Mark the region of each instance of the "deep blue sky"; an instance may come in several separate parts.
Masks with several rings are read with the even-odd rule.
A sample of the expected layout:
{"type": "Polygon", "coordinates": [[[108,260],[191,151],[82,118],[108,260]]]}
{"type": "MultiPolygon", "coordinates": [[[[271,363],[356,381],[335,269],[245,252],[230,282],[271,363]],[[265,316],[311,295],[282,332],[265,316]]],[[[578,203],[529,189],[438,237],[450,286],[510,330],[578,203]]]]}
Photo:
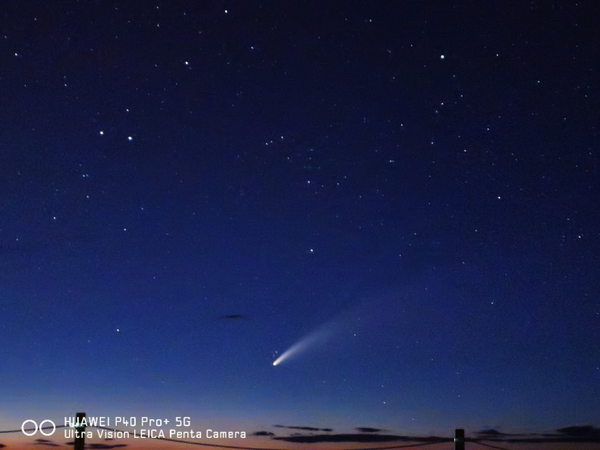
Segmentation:
{"type": "Polygon", "coordinates": [[[19,423],[30,414],[63,416],[82,409],[90,414],[190,414],[206,422],[287,435],[273,424],[330,428],[343,433],[365,425],[400,434],[447,434],[453,429],[546,432],[569,425],[600,425],[597,414],[600,395],[600,245],[598,118],[599,41],[591,6],[569,2],[197,2],[31,1],[2,6],[0,48],[0,386],[3,423],[19,423]],[[325,335],[315,346],[274,368],[271,363],[291,345],[317,329],[325,335]]]}

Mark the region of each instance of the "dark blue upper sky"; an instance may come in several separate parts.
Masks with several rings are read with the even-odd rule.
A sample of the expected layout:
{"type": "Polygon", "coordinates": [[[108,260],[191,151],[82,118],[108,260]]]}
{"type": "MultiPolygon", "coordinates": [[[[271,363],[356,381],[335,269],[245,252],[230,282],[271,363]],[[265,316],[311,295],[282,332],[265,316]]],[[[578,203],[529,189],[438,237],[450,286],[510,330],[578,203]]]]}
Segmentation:
{"type": "Polygon", "coordinates": [[[3,6],[0,18],[0,390],[5,418],[19,424],[30,411],[61,416],[76,410],[109,414],[180,411],[254,431],[277,431],[273,424],[314,426],[343,431],[367,425],[398,433],[442,433],[456,426],[512,432],[552,431],[564,425],[596,425],[600,387],[600,245],[598,118],[599,41],[591,6],[569,2],[354,2],[32,1],[3,6]],[[272,361],[305,336],[317,336],[303,351],[274,368],[272,361]]]}

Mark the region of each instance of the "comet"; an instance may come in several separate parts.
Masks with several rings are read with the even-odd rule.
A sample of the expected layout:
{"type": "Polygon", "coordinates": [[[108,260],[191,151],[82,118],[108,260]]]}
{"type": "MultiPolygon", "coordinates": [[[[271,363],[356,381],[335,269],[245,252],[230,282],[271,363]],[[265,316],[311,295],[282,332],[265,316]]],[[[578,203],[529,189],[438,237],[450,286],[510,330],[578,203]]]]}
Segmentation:
{"type": "Polygon", "coordinates": [[[386,324],[395,326],[399,320],[397,302],[404,300],[404,296],[400,296],[396,293],[390,293],[368,298],[347,307],[331,319],[311,331],[290,347],[272,362],[272,366],[278,366],[287,361],[317,347],[334,346],[337,353],[354,345],[360,340],[372,333],[362,334],[373,327],[381,327],[386,324]]]}
{"type": "Polygon", "coordinates": [[[325,343],[341,329],[343,325],[337,318],[320,326],[302,338],[283,353],[273,362],[273,366],[278,366],[283,362],[314,347],[325,343]]]}
{"type": "Polygon", "coordinates": [[[294,356],[307,350],[318,342],[320,341],[324,341],[328,336],[327,330],[319,328],[309,334],[293,345],[287,350],[283,353],[273,362],[273,366],[276,366],[293,356],[294,356]]]}

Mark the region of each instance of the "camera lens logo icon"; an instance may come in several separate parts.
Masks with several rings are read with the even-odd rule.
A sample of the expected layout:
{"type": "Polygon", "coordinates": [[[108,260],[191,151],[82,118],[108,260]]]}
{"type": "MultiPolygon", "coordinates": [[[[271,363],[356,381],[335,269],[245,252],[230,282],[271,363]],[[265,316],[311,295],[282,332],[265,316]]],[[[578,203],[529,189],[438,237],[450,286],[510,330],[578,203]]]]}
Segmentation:
{"type": "Polygon", "coordinates": [[[42,435],[47,436],[51,436],[55,433],[56,429],[56,424],[52,421],[47,419],[43,421],[38,425],[34,420],[28,419],[23,422],[21,428],[22,432],[27,436],[33,436],[39,431],[42,435]],[[26,425],[30,423],[34,426],[27,427],[26,425]]]}

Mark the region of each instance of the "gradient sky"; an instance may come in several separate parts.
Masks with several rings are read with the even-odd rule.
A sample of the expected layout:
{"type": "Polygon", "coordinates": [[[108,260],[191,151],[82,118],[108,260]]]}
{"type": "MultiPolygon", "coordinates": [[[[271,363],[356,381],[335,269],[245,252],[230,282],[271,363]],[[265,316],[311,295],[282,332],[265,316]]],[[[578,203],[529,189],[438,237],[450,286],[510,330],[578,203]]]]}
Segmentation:
{"type": "MultiPolygon", "coordinates": [[[[600,41],[594,16],[599,11],[585,2],[315,1],[69,1],[10,1],[0,13],[0,429],[18,428],[25,418],[59,420],[80,410],[96,416],[191,416],[198,428],[268,431],[278,437],[300,434],[366,433],[356,427],[373,427],[389,435],[451,436],[454,428],[505,433],[556,433],[559,428],[587,425],[600,441],[600,237],[598,120],[600,41]],[[311,344],[274,368],[275,358],[309,335],[311,344]],[[274,426],[329,428],[327,432],[274,426]]],[[[316,448],[260,436],[246,440],[254,445],[316,448]]],[[[0,435],[0,444],[17,438],[0,435]]]]}

